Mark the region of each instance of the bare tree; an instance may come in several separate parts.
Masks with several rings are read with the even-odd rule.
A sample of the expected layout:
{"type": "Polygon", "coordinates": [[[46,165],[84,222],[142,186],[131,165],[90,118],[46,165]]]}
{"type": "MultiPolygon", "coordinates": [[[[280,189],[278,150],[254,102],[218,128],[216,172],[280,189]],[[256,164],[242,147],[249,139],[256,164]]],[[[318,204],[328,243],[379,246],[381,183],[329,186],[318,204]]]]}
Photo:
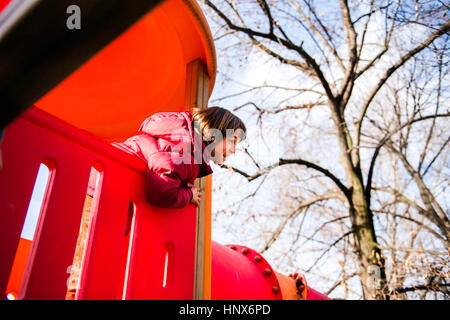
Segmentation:
{"type": "Polygon", "coordinates": [[[234,104],[234,110],[244,115],[255,116],[262,133],[273,118],[281,125],[283,152],[275,163],[268,164],[250,152],[250,144],[242,149],[242,157],[249,159],[249,165],[244,167],[229,166],[230,170],[253,184],[246,196],[236,202],[237,206],[220,212],[242,210],[244,201],[256,198],[265,183],[278,195],[270,214],[250,213],[247,219],[255,223],[267,224],[261,251],[269,250],[284,235],[292,257],[291,265],[297,265],[295,258],[308,243],[312,251],[319,251],[305,272],[314,272],[314,268],[332,254],[339,255],[341,271],[338,279],[326,279],[331,284],[328,294],[341,285],[347,297],[349,290],[357,291],[351,281],[359,279],[362,297],[368,299],[402,298],[409,292],[433,290],[447,295],[448,270],[441,251],[423,268],[427,273],[418,284],[407,284],[412,277],[406,277],[403,263],[412,257],[413,247],[430,246],[416,243],[425,235],[432,238],[433,245],[450,250],[448,210],[442,202],[447,185],[448,125],[448,88],[445,81],[448,77],[448,5],[440,1],[321,1],[301,0],[213,1],[207,0],[202,3],[212,26],[219,53],[220,79],[240,84],[244,88],[212,99],[217,104],[234,104]],[[265,59],[277,67],[284,78],[246,86],[232,77],[238,67],[243,68],[252,62],[250,57],[265,59]],[[403,241],[398,246],[389,241],[386,237],[403,241]],[[399,261],[398,250],[409,250],[399,261]],[[408,227],[412,228],[406,237],[400,230],[408,227]],[[410,242],[409,246],[400,248],[406,239],[410,242]],[[307,144],[301,139],[309,132],[307,144]],[[385,179],[387,174],[393,176],[392,182],[385,179]],[[292,180],[298,192],[292,192],[292,180]],[[277,180],[284,182],[276,189],[277,180]]]}

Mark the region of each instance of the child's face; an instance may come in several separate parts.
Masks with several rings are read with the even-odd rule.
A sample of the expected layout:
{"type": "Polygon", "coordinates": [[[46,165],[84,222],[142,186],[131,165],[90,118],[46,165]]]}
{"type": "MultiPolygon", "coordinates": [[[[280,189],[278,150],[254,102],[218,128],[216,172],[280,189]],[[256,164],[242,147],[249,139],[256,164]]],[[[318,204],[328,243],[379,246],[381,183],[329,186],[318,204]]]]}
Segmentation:
{"type": "Polygon", "coordinates": [[[230,136],[217,143],[211,151],[212,160],[213,160],[215,164],[222,166],[225,161],[227,157],[235,153],[235,147],[238,141],[238,137],[236,136],[230,136]]]}

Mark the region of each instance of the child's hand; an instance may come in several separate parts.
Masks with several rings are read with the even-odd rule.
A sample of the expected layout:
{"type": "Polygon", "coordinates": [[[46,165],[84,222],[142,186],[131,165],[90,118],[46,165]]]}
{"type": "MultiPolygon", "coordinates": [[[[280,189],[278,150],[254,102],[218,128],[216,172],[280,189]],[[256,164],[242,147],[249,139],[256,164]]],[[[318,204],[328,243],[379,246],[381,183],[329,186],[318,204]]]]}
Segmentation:
{"type": "Polygon", "coordinates": [[[200,188],[192,184],[188,183],[188,185],[191,189],[193,193],[193,197],[191,201],[194,205],[199,206],[201,201],[202,192],[200,192],[200,188]]]}

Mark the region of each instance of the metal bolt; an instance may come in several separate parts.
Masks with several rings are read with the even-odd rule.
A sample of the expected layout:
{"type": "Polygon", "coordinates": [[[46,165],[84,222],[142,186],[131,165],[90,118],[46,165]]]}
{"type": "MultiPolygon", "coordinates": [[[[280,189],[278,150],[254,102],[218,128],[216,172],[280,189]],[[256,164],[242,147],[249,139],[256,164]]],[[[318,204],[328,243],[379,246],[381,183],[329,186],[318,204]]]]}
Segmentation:
{"type": "Polygon", "coordinates": [[[279,287],[277,286],[273,286],[272,290],[274,294],[277,294],[279,291],[279,287]]]}
{"type": "Polygon", "coordinates": [[[247,255],[249,251],[248,248],[243,248],[242,251],[243,254],[246,255],[247,255]]]}
{"type": "Polygon", "coordinates": [[[233,250],[236,250],[236,248],[237,247],[233,246],[228,247],[233,250]]]}
{"type": "Polygon", "coordinates": [[[272,274],[272,270],[268,268],[265,269],[265,273],[268,277],[269,276],[272,274]]]}
{"type": "Polygon", "coordinates": [[[261,257],[259,256],[255,256],[254,258],[257,263],[261,262],[261,257]]]}

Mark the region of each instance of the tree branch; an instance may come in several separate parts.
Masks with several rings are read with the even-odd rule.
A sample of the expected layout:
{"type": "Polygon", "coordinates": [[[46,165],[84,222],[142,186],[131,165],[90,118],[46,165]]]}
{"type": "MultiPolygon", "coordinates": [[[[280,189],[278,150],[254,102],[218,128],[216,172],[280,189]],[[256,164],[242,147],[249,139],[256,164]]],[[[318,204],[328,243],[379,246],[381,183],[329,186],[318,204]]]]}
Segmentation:
{"type": "Polygon", "coordinates": [[[303,165],[309,168],[315,169],[331,179],[344,194],[349,202],[351,202],[351,190],[344,185],[339,179],[328,170],[323,168],[318,165],[302,159],[279,159],[279,162],[267,167],[260,170],[254,174],[250,175],[243,171],[234,167],[227,165],[228,170],[236,172],[240,174],[248,180],[249,182],[256,179],[262,175],[269,172],[273,169],[280,166],[285,165],[294,164],[303,165]]]}
{"type": "MultiPolygon", "coordinates": [[[[211,100],[212,104],[213,103],[234,97],[247,93],[257,90],[264,89],[274,89],[279,90],[294,91],[302,93],[306,92],[313,93],[317,95],[322,96],[324,95],[323,92],[318,91],[313,89],[301,89],[285,87],[276,85],[267,84],[263,84],[259,86],[254,86],[248,89],[243,90],[239,92],[234,93],[211,100]]],[[[235,111],[238,109],[234,109],[235,111]]]]}
{"type": "Polygon", "coordinates": [[[420,192],[419,193],[427,209],[427,211],[431,212],[435,219],[434,221],[438,226],[446,239],[449,239],[448,234],[450,230],[448,217],[442,208],[426,185],[419,173],[412,166],[407,159],[404,154],[399,151],[394,147],[388,143],[389,148],[396,154],[398,155],[403,164],[405,168],[414,180],[420,192]]]}
{"type": "Polygon", "coordinates": [[[264,247],[261,251],[261,254],[268,250],[273,243],[274,243],[285,227],[288,221],[299,213],[299,211],[312,205],[317,202],[327,200],[333,198],[335,198],[335,195],[329,194],[327,195],[319,196],[310,200],[303,202],[291,211],[285,218],[272,235],[271,237],[266,243],[264,247]]]}
{"type": "Polygon", "coordinates": [[[269,25],[269,29],[271,30],[268,32],[272,34],[274,30],[274,21],[269,7],[266,1],[264,0],[257,0],[258,3],[260,7],[261,7],[268,19],[269,25]]]}
{"type": "Polygon", "coordinates": [[[311,266],[311,267],[306,270],[306,273],[310,272],[323,257],[327,252],[331,250],[331,248],[335,246],[342,240],[353,233],[353,231],[352,230],[345,233],[331,244],[314,262],[311,266]]]}
{"type": "Polygon", "coordinates": [[[235,111],[240,109],[246,106],[251,105],[260,113],[263,114],[265,113],[270,114],[276,114],[285,111],[290,110],[294,110],[307,109],[309,112],[313,107],[317,106],[321,106],[326,105],[326,102],[322,101],[318,101],[312,103],[297,105],[290,105],[279,108],[274,110],[265,109],[259,108],[256,104],[252,102],[248,102],[242,105],[235,108],[234,109],[235,111]]]}
{"type": "Polygon", "coordinates": [[[450,113],[445,114],[436,114],[413,119],[395,128],[384,136],[382,140],[378,144],[375,149],[374,153],[372,157],[369,169],[368,174],[365,191],[366,193],[366,199],[369,199],[369,206],[370,204],[370,196],[372,185],[373,174],[375,166],[376,160],[378,156],[381,149],[392,136],[396,133],[401,130],[405,127],[417,122],[418,122],[439,117],[449,117],[450,113]]]}
{"type": "Polygon", "coordinates": [[[343,284],[344,283],[348,280],[359,274],[355,272],[356,273],[353,273],[344,277],[343,279],[339,280],[325,292],[326,297],[327,296],[331,294],[338,286],[343,284]]]}
{"type": "Polygon", "coordinates": [[[308,26],[322,41],[325,45],[335,57],[342,70],[345,71],[346,68],[331,41],[328,41],[324,36],[316,27],[312,22],[310,18],[305,15],[299,4],[295,5],[290,1],[288,1],[289,4],[299,12],[302,17],[306,22],[308,26]]]}
{"type": "MultiPolygon", "coordinates": [[[[230,29],[234,30],[239,31],[247,35],[252,41],[256,41],[254,37],[259,37],[271,40],[276,43],[280,44],[287,48],[296,52],[304,59],[306,64],[303,64],[297,61],[297,65],[307,69],[311,68],[322,85],[326,93],[330,100],[334,100],[335,98],[330,85],[326,79],[320,67],[316,61],[303,49],[301,45],[296,45],[292,43],[289,39],[285,39],[277,37],[274,33],[264,33],[259,31],[244,27],[239,26],[235,24],[220,10],[210,1],[206,0],[205,2],[218,16],[224,20],[230,29]]],[[[264,46],[263,46],[268,52],[272,51],[264,46]]],[[[277,53],[274,57],[280,57],[277,53]]]]}
{"type": "Polygon", "coordinates": [[[351,193],[350,189],[345,186],[337,177],[328,170],[308,161],[301,159],[280,159],[279,162],[280,165],[288,164],[292,164],[305,165],[305,166],[316,170],[322,173],[333,181],[344,194],[351,203],[351,193]]]}
{"type": "Polygon", "coordinates": [[[414,286],[401,288],[397,288],[393,289],[393,293],[395,294],[399,294],[409,292],[421,290],[434,291],[438,291],[446,293],[448,292],[448,290],[444,290],[440,288],[445,288],[450,286],[450,284],[448,283],[439,283],[437,284],[416,285],[414,286]]]}
{"type": "Polygon", "coordinates": [[[340,0],[341,11],[343,18],[344,26],[346,31],[348,50],[349,60],[349,64],[346,70],[344,81],[339,94],[339,97],[341,97],[341,107],[343,112],[350,97],[354,83],[355,75],[355,70],[357,63],[357,35],[352,20],[351,22],[350,11],[347,0],[340,0]]]}
{"type": "MultiPolygon", "coordinates": [[[[356,71],[355,80],[357,79],[364,73],[374,65],[376,61],[378,61],[388,50],[391,37],[394,30],[395,23],[395,19],[393,19],[390,29],[386,32],[386,36],[384,42],[384,48],[370,61],[359,71],[357,73],[356,71]]],[[[398,11],[400,6],[397,6],[396,10],[393,17],[397,16],[398,11]]],[[[362,40],[359,52],[359,56],[361,54],[362,50],[363,40],[362,40]]],[[[381,8],[386,8],[391,4],[389,4],[384,7],[381,8]]],[[[364,36],[365,34],[365,29],[364,31],[364,36]]]]}
{"type": "MultiPolygon", "coordinates": [[[[417,210],[419,214],[423,216],[435,224],[434,218],[428,212],[413,201],[409,199],[397,190],[391,190],[383,188],[375,188],[378,190],[388,192],[392,194],[397,197],[400,201],[413,207],[417,210]]],[[[412,218],[382,210],[372,210],[375,212],[387,213],[393,216],[393,217],[397,217],[412,222],[425,229],[443,242],[447,248],[449,248],[448,241],[441,235],[429,227],[417,220],[412,218]]]]}
{"type": "Polygon", "coordinates": [[[389,68],[378,82],[376,86],[373,89],[363,106],[356,125],[356,145],[359,145],[362,124],[366,113],[369,106],[376,95],[381,88],[394,72],[399,68],[406,62],[416,54],[421,51],[429,45],[435,40],[450,30],[450,21],[445,22],[439,29],[433,32],[428,38],[415,48],[411,50],[399,59],[399,61],[389,68]]]}

